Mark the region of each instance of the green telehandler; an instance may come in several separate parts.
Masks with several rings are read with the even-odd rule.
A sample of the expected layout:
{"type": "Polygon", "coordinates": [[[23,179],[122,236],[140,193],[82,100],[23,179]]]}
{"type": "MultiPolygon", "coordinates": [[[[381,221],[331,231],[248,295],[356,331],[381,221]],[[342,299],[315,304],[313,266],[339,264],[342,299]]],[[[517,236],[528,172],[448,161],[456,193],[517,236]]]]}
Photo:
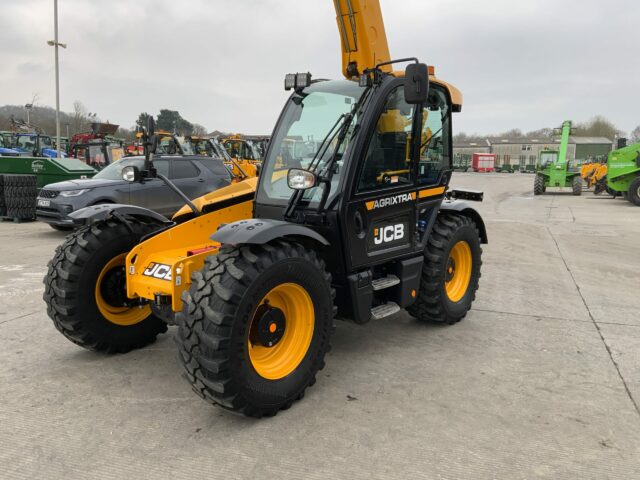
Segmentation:
{"type": "Polygon", "coordinates": [[[636,143],[613,151],[609,153],[607,161],[606,190],[614,196],[621,194],[632,203],[637,206],[640,206],[640,143],[636,143]]]}
{"type": "Polygon", "coordinates": [[[534,195],[540,195],[544,193],[548,187],[571,187],[573,195],[582,195],[582,180],[579,170],[569,168],[567,156],[569,137],[572,133],[572,121],[568,120],[563,122],[562,127],[553,132],[561,135],[560,149],[556,150],[545,149],[540,151],[536,167],[536,174],[534,182],[534,195]]]}

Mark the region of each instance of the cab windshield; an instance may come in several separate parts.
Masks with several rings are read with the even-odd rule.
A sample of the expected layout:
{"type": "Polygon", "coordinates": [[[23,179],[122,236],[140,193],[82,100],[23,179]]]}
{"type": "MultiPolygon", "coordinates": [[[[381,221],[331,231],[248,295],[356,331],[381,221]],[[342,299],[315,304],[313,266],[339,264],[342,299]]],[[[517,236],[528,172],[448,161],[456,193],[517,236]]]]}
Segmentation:
{"type": "MultiPolygon", "coordinates": [[[[329,200],[335,195],[343,168],[341,156],[349,144],[351,132],[347,134],[341,145],[337,145],[337,137],[323,142],[331,132],[340,127],[341,116],[351,113],[365,90],[355,82],[344,80],[319,82],[298,93],[294,93],[288,102],[278,127],[271,140],[260,181],[257,197],[258,202],[269,204],[286,204],[294,191],[287,186],[287,171],[292,168],[309,168],[313,160],[316,165],[315,172],[326,174],[325,168],[336,153],[336,161],[332,167],[333,171],[329,200]]],[[[322,195],[322,189],[317,187],[305,191],[304,199],[310,203],[317,203],[322,195]]],[[[358,119],[354,118],[349,125],[352,130],[357,123],[358,119]]]]}
{"type": "Polygon", "coordinates": [[[31,149],[35,148],[36,144],[36,140],[35,136],[23,135],[19,135],[16,142],[17,147],[24,149],[31,149]]]}
{"type": "Polygon", "coordinates": [[[556,162],[558,158],[558,153],[556,152],[549,151],[547,152],[541,152],[539,156],[539,164],[544,167],[556,162]]]}

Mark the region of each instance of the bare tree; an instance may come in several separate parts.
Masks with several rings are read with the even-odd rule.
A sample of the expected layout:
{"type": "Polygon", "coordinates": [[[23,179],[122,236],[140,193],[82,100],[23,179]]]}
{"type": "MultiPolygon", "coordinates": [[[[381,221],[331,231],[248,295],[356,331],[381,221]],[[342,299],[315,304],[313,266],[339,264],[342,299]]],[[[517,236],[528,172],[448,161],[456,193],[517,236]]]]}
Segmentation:
{"type": "Polygon", "coordinates": [[[72,134],[79,133],[88,130],[89,126],[89,122],[88,113],[84,105],[79,101],[77,100],[73,102],[74,112],[71,123],[72,127],[72,134]]]}
{"type": "Polygon", "coordinates": [[[605,137],[613,141],[616,136],[621,136],[622,132],[610,121],[601,115],[597,115],[586,122],[580,123],[576,125],[576,135],[581,136],[601,137],[605,137]]]}
{"type": "Polygon", "coordinates": [[[634,143],[640,143],[640,125],[637,126],[637,127],[632,130],[630,137],[630,141],[634,143]]]}
{"type": "Polygon", "coordinates": [[[205,136],[207,135],[207,131],[205,127],[199,124],[195,123],[194,122],[193,127],[192,135],[197,136],[205,136]]]}
{"type": "Polygon", "coordinates": [[[551,128],[541,128],[536,130],[528,132],[526,135],[528,137],[536,137],[547,138],[551,139],[553,136],[553,129],[551,128]]]}

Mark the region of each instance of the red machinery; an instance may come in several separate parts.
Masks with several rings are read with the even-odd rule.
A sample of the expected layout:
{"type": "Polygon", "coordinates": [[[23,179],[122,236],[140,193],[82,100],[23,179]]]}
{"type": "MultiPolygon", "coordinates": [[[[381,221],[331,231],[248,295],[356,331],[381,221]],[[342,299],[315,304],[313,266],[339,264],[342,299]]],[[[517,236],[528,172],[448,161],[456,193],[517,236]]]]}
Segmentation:
{"type": "Polygon", "coordinates": [[[115,134],[120,125],[104,123],[95,123],[91,123],[91,132],[78,133],[72,136],[70,143],[71,151],[76,144],[87,144],[92,142],[92,141],[104,139],[115,134]]]}
{"type": "Polygon", "coordinates": [[[474,153],[472,156],[472,168],[474,172],[491,172],[495,171],[496,154],[478,153],[474,153]]]}

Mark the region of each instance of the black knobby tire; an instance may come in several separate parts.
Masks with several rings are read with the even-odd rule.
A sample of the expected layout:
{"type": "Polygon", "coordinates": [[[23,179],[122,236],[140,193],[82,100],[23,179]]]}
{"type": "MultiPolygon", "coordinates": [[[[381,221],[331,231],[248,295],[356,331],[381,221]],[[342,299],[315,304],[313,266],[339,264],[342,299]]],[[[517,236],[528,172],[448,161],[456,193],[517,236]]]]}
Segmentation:
{"type": "Polygon", "coordinates": [[[47,305],[47,312],[57,329],[68,339],[74,343],[89,350],[113,353],[124,353],[144,346],[155,341],[157,335],[166,331],[168,327],[163,321],[151,314],[138,323],[131,325],[122,325],[111,322],[101,313],[97,305],[95,287],[100,273],[110,260],[129,251],[139,242],[140,238],[158,228],[157,225],[131,221],[132,234],[122,222],[108,220],[84,227],[69,235],[66,239],[56,250],[54,258],[48,263],[48,271],[44,280],[45,286],[44,299],[47,305]]]}
{"type": "Polygon", "coordinates": [[[294,242],[276,240],[266,244],[236,247],[224,246],[217,255],[209,257],[201,271],[194,273],[190,290],[183,295],[184,309],[176,318],[179,327],[176,339],[179,349],[179,360],[184,368],[184,375],[196,393],[207,401],[232,411],[255,417],[270,416],[291,406],[292,402],[301,398],[306,388],[314,384],[317,372],[324,367],[324,358],[330,347],[330,337],[334,329],[334,291],[331,286],[331,277],[314,251],[294,242]],[[258,373],[251,362],[248,343],[250,324],[259,303],[269,291],[278,286],[292,282],[303,287],[313,302],[315,321],[310,343],[303,358],[293,371],[284,377],[275,380],[265,378],[258,373]]]}
{"type": "Polygon", "coordinates": [[[544,183],[544,176],[537,174],[536,175],[534,181],[534,195],[540,195],[544,193],[546,189],[544,183]]]}
{"type": "Polygon", "coordinates": [[[578,196],[582,194],[582,179],[579,175],[575,175],[572,180],[572,193],[574,196],[578,196]]]}
{"type": "Polygon", "coordinates": [[[631,182],[627,195],[627,199],[636,206],[640,206],[640,175],[631,182]]]}
{"type": "Polygon", "coordinates": [[[442,213],[438,217],[427,242],[420,286],[416,301],[406,309],[410,314],[419,320],[441,324],[453,324],[463,319],[471,307],[477,291],[481,274],[481,259],[482,251],[478,229],[475,223],[468,217],[456,214],[442,213]],[[472,259],[471,277],[465,293],[459,301],[453,302],[448,297],[445,286],[447,264],[452,249],[459,241],[465,241],[470,248],[472,259]]]}

